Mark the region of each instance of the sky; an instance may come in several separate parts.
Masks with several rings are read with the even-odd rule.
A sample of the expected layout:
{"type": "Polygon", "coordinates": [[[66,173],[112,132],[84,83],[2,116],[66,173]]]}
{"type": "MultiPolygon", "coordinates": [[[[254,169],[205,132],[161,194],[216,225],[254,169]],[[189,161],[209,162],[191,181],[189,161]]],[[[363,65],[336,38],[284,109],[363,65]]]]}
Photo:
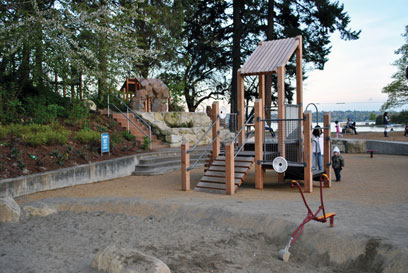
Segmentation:
{"type": "MultiPolygon", "coordinates": [[[[360,39],[352,41],[344,41],[340,39],[339,33],[334,33],[331,39],[332,43],[332,49],[327,62],[323,70],[314,70],[308,73],[308,78],[304,83],[304,98],[305,104],[312,102],[319,103],[318,108],[326,111],[333,110],[365,110],[369,111],[378,110],[387,99],[387,95],[382,93],[382,88],[392,81],[391,76],[397,69],[391,64],[400,57],[393,52],[404,44],[403,33],[408,22],[408,0],[390,0],[386,1],[378,0],[340,0],[351,19],[350,25],[353,30],[361,30],[360,39]]],[[[401,109],[408,109],[407,105],[401,109]]]]}

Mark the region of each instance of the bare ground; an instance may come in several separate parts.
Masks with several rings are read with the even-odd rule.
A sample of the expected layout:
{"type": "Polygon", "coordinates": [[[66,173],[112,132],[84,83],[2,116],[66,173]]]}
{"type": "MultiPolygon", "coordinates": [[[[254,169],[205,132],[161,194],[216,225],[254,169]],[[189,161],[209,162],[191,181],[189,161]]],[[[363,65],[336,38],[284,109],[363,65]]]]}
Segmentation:
{"type": "MultiPolygon", "coordinates": [[[[306,210],[296,189],[277,184],[275,175],[268,171],[264,190],[254,190],[254,174],[250,173],[248,180],[233,197],[201,193],[180,191],[180,173],[176,172],[154,177],[127,177],[104,182],[44,192],[22,197],[17,200],[21,205],[40,200],[56,206],[60,213],[43,218],[37,217],[26,218],[19,224],[0,224],[0,268],[5,272],[94,272],[89,266],[96,252],[107,245],[114,244],[138,248],[163,260],[175,272],[405,272],[408,265],[408,197],[408,167],[408,157],[383,155],[375,155],[373,159],[364,154],[345,154],[346,167],[343,172],[343,182],[333,182],[333,188],[323,190],[327,212],[336,212],[335,228],[329,228],[328,224],[310,223],[306,225],[304,233],[291,249],[292,256],[289,263],[280,262],[275,255],[284,246],[288,236],[305,217],[306,210]]],[[[319,194],[316,182],[314,192],[305,196],[314,210],[319,206],[319,194]]],[[[193,187],[202,174],[202,169],[192,170],[191,179],[193,187]]]]}

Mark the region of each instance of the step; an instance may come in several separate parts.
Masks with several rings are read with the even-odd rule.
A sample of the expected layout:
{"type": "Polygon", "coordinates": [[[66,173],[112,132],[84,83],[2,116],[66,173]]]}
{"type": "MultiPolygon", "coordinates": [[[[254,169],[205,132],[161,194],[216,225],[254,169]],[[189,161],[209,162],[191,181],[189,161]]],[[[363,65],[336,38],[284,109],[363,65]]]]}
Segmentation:
{"type": "MultiPolygon", "coordinates": [[[[253,163],[251,162],[234,162],[234,166],[237,168],[238,167],[246,168],[250,168],[253,163]]],[[[212,164],[212,166],[225,166],[225,161],[214,161],[212,164]]]]}
{"type": "MultiPolygon", "coordinates": [[[[196,186],[196,188],[203,188],[219,190],[226,190],[226,184],[215,183],[207,182],[199,182],[196,186]]],[[[236,185],[233,186],[237,188],[235,189],[238,189],[238,186],[236,185]]]]}
{"type": "MultiPolygon", "coordinates": [[[[210,166],[208,170],[211,171],[224,171],[225,173],[225,166],[219,166],[214,165],[210,166]]],[[[235,173],[241,173],[248,174],[246,173],[250,170],[247,168],[234,168],[235,173]]]]}
{"type": "MultiPolygon", "coordinates": [[[[177,166],[179,169],[181,166],[181,160],[173,160],[169,161],[158,161],[154,163],[153,162],[143,163],[138,164],[135,169],[137,170],[138,169],[142,170],[143,169],[152,169],[160,167],[168,167],[177,166]]],[[[204,165],[205,161],[200,159],[199,164],[204,165]]],[[[196,161],[192,161],[190,165],[195,162],[196,161]]]]}
{"type": "MultiPolygon", "coordinates": [[[[225,178],[225,172],[211,171],[206,171],[204,175],[206,176],[219,177],[225,178]]],[[[243,179],[245,175],[246,174],[240,173],[236,173],[235,172],[234,177],[238,179],[243,179]]]]}
{"type": "MultiPolygon", "coordinates": [[[[207,176],[205,175],[199,180],[203,182],[207,182],[218,183],[225,184],[225,178],[215,177],[207,176]]],[[[234,179],[234,183],[239,186],[242,185],[242,180],[240,179],[234,179]]]]}
{"type": "MultiPolygon", "coordinates": [[[[210,193],[215,194],[219,194],[226,195],[226,190],[218,189],[205,188],[195,187],[195,189],[193,190],[200,192],[210,193]]],[[[238,188],[236,185],[235,189],[235,193],[238,189],[238,188]]]]}
{"type": "MultiPolygon", "coordinates": [[[[245,157],[237,156],[234,161],[237,162],[254,162],[254,157],[245,157]]],[[[216,161],[225,161],[225,156],[217,156],[216,161]]]]}

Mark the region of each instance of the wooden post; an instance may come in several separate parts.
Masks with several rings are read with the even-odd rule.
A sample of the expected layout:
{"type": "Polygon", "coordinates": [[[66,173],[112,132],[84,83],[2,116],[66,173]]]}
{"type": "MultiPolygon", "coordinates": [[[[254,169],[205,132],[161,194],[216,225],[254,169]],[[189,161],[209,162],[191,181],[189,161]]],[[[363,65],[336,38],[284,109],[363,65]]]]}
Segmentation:
{"type": "Polygon", "coordinates": [[[182,183],[181,187],[183,191],[189,191],[190,189],[190,171],[187,169],[190,165],[190,156],[187,152],[188,148],[189,150],[189,145],[188,141],[184,140],[181,146],[181,171],[182,183]]]}
{"type": "MultiPolygon", "coordinates": [[[[212,161],[215,161],[216,157],[219,155],[220,151],[220,137],[218,137],[216,141],[215,140],[212,146],[212,161]]],[[[212,104],[212,121],[213,123],[216,121],[219,114],[219,102],[217,101],[212,104]]],[[[217,135],[217,133],[220,129],[220,123],[219,118],[218,120],[212,128],[212,139],[214,139],[217,135]]]]}
{"type": "Polygon", "coordinates": [[[234,143],[232,142],[225,145],[225,165],[226,193],[227,195],[231,195],[235,193],[235,185],[234,181],[235,179],[234,158],[234,143]]]}
{"type": "MultiPolygon", "coordinates": [[[[300,35],[295,38],[299,41],[299,42],[298,46],[296,50],[296,102],[299,107],[298,112],[298,118],[302,119],[303,117],[303,75],[302,70],[303,72],[302,61],[302,36],[300,35]]],[[[303,121],[300,121],[300,138],[299,147],[302,147],[303,143],[302,142],[304,137],[302,127],[303,129],[303,121]]],[[[298,153],[300,157],[301,155],[302,157],[302,153],[298,153]]],[[[300,158],[299,161],[302,161],[302,158],[300,158]]]]}
{"type": "Polygon", "coordinates": [[[307,111],[304,115],[305,116],[304,129],[304,153],[303,157],[306,164],[304,168],[304,192],[312,193],[313,189],[313,185],[312,166],[312,145],[311,136],[312,130],[311,132],[312,124],[312,113],[311,111],[307,111]]]}
{"type": "Polygon", "coordinates": [[[324,185],[327,187],[331,187],[331,169],[330,165],[331,159],[331,139],[330,141],[331,133],[331,113],[329,112],[325,112],[324,115],[324,165],[324,169],[326,174],[327,174],[329,182],[324,185]]]}
{"type": "Polygon", "coordinates": [[[255,123],[255,189],[263,189],[263,185],[264,171],[261,164],[257,164],[263,159],[263,139],[265,127],[263,121],[258,121],[258,118],[262,119],[262,110],[264,107],[262,98],[255,101],[254,119],[255,123]]]}
{"type": "MultiPolygon", "coordinates": [[[[237,93],[238,107],[238,128],[236,129],[240,130],[244,125],[245,121],[245,108],[244,87],[244,76],[242,75],[241,74],[239,69],[237,72],[237,89],[238,95],[237,93]]],[[[245,141],[245,128],[244,128],[241,133],[238,137],[238,145],[241,146],[245,141]]]]}
{"type": "MultiPolygon", "coordinates": [[[[260,74],[259,77],[259,99],[262,99],[263,102],[265,102],[265,76],[264,74],[260,74]]],[[[263,106],[262,115],[262,119],[265,119],[265,109],[263,106]]]]}
{"type": "Polygon", "coordinates": [[[129,87],[129,80],[130,79],[126,78],[126,103],[128,101],[129,87]]]}
{"type": "MultiPolygon", "coordinates": [[[[284,80],[285,72],[285,66],[281,66],[277,68],[278,86],[278,120],[279,118],[278,125],[278,148],[279,154],[281,157],[285,157],[285,132],[286,134],[285,125],[285,121],[282,120],[285,119],[285,104],[284,106],[285,92],[284,80]]],[[[283,174],[278,174],[278,182],[283,184],[284,180],[284,174],[282,173],[283,174]]]]}

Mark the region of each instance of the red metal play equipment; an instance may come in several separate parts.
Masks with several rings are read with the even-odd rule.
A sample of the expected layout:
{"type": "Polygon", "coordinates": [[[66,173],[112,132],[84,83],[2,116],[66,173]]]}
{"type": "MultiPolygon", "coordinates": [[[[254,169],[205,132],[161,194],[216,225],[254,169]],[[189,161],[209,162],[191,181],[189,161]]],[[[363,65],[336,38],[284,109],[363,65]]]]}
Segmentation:
{"type": "Polygon", "coordinates": [[[330,218],[330,226],[334,228],[334,219],[335,213],[328,213],[326,214],[324,206],[323,197],[323,182],[328,182],[328,176],[324,173],[320,178],[320,196],[321,204],[316,212],[314,214],[307,203],[300,185],[296,180],[292,180],[291,187],[297,186],[299,190],[305,205],[308,211],[307,215],[303,221],[299,226],[293,233],[289,238],[289,240],[285,248],[279,251],[278,257],[286,262],[289,260],[290,254],[289,249],[300,235],[303,233],[304,225],[312,220],[324,223],[330,218]],[[322,211],[323,215],[318,217],[318,214],[322,211]]]}

